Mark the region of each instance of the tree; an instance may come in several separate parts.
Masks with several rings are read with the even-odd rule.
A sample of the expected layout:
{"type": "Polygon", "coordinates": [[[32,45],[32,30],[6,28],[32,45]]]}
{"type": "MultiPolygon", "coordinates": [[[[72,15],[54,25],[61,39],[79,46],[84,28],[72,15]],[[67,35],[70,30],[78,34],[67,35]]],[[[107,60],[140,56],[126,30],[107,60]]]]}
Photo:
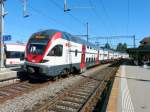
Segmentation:
{"type": "Polygon", "coordinates": [[[118,43],[116,50],[118,51],[122,51],[123,52],[127,50],[127,44],[126,43],[122,44],[123,43],[118,43]]]}
{"type": "Polygon", "coordinates": [[[105,48],[110,49],[111,48],[109,44],[110,43],[106,43],[104,47],[105,48]]]}

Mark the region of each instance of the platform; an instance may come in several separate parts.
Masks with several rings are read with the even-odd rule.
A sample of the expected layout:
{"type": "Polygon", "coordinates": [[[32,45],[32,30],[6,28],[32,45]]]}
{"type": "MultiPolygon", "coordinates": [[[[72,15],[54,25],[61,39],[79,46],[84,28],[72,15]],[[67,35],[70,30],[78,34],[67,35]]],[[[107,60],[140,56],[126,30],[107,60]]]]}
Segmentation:
{"type": "Polygon", "coordinates": [[[107,107],[107,112],[150,112],[150,71],[149,67],[145,68],[142,66],[135,66],[129,65],[125,64],[127,65],[122,65],[118,71],[115,77],[114,83],[112,89],[109,99],[107,107]]]}
{"type": "Polygon", "coordinates": [[[0,71],[0,80],[7,79],[15,77],[17,77],[17,72],[21,71],[20,67],[10,67],[8,68],[4,68],[4,69],[0,71]]]}

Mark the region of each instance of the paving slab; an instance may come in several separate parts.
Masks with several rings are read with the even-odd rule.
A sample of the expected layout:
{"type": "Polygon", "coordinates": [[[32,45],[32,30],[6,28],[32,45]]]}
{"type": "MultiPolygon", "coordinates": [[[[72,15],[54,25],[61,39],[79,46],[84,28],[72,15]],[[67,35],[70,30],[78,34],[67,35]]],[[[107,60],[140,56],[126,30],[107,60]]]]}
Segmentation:
{"type": "Polygon", "coordinates": [[[0,80],[2,80],[10,78],[17,77],[17,72],[21,71],[21,68],[19,67],[10,67],[8,68],[4,68],[0,70],[0,80]]]}
{"type": "Polygon", "coordinates": [[[111,93],[108,104],[107,108],[107,112],[150,112],[150,71],[149,67],[137,66],[126,65],[122,65],[116,75],[115,79],[111,93]],[[118,84],[120,85],[117,85],[118,84]]]}

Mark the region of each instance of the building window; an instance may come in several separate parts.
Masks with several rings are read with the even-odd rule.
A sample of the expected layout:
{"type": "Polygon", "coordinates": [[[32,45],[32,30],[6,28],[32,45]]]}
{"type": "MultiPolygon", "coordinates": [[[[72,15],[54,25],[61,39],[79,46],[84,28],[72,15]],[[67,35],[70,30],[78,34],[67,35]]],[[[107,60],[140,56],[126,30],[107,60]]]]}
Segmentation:
{"type": "Polygon", "coordinates": [[[63,46],[61,45],[56,45],[56,46],[52,48],[52,49],[48,54],[48,56],[62,56],[63,50],[63,46]]]}

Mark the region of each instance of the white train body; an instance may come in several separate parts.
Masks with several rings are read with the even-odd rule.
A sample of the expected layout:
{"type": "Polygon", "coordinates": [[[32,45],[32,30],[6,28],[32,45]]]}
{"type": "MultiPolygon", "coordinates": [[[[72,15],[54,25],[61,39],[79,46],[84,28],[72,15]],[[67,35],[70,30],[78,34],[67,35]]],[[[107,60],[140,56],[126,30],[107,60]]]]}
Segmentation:
{"type": "Polygon", "coordinates": [[[109,60],[113,60],[114,58],[114,51],[110,50],[109,51],[109,57],[108,55],[109,59],[109,60]]]}
{"type": "Polygon", "coordinates": [[[25,45],[23,44],[5,44],[5,61],[4,59],[5,63],[6,66],[11,66],[23,64],[24,62],[24,57],[25,49],[25,45]]]}
{"type": "Polygon", "coordinates": [[[71,72],[75,70],[79,70],[82,72],[86,70],[86,68],[99,64],[102,61],[107,61],[109,60],[113,58],[113,54],[111,52],[111,56],[110,59],[109,58],[109,54],[108,50],[100,49],[97,48],[93,45],[84,41],[77,37],[75,37],[65,32],[54,30],[47,30],[39,32],[33,34],[29,40],[26,49],[25,55],[26,60],[24,66],[24,70],[32,74],[40,74],[43,76],[56,76],[60,74],[65,71],[69,71],[71,72]]]}
{"type": "Polygon", "coordinates": [[[103,49],[99,49],[99,59],[101,63],[104,59],[104,50],[103,49]]]}

